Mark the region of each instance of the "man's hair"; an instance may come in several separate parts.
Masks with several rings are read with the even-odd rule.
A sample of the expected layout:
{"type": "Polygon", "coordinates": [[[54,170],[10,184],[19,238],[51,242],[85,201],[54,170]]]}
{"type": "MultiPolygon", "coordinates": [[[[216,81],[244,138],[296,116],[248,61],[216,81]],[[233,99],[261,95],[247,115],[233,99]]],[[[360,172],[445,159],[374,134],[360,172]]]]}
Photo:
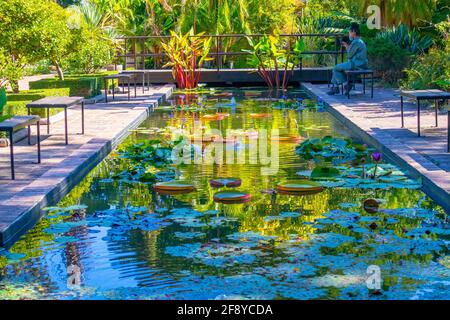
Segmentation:
{"type": "Polygon", "coordinates": [[[352,23],[350,27],[350,31],[353,32],[357,33],[355,34],[359,36],[360,34],[360,29],[358,23],[352,23]]]}

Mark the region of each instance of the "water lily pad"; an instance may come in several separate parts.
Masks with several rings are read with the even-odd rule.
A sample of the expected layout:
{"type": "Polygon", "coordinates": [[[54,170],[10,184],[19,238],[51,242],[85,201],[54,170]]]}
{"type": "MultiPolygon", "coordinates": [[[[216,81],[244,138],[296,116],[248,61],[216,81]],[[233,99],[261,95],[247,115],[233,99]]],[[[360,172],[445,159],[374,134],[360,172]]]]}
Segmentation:
{"type": "Polygon", "coordinates": [[[324,190],[324,187],[320,183],[309,180],[294,180],[290,181],[286,181],[281,183],[277,185],[277,190],[282,193],[286,193],[297,194],[301,195],[304,194],[311,194],[318,193],[324,190]]]}
{"type": "Polygon", "coordinates": [[[214,179],[211,179],[209,182],[211,186],[215,188],[228,187],[239,187],[241,184],[241,179],[237,178],[218,178],[214,179]]]}
{"type": "Polygon", "coordinates": [[[340,172],[338,169],[331,167],[317,166],[319,167],[314,168],[311,174],[311,178],[314,179],[325,179],[336,178],[340,176],[340,172]]]}
{"type": "Polygon", "coordinates": [[[173,192],[179,191],[184,192],[182,191],[187,191],[191,192],[195,190],[195,188],[193,184],[189,182],[185,181],[177,180],[170,180],[172,181],[160,182],[155,184],[154,187],[155,191],[159,192],[164,191],[168,192],[175,191],[173,192]]]}
{"type": "Polygon", "coordinates": [[[219,192],[214,195],[214,201],[217,202],[228,204],[237,203],[242,203],[247,202],[251,200],[251,195],[247,193],[243,192],[235,191],[221,191],[223,192],[219,192]]]}

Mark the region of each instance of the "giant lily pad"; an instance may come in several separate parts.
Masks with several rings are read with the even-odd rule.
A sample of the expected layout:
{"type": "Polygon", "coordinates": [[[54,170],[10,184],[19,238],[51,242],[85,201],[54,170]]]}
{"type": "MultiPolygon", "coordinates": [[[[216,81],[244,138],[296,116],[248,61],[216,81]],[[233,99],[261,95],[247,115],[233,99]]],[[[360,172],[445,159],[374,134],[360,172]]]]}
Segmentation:
{"type": "Polygon", "coordinates": [[[227,204],[239,203],[243,203],[247,202],[251,200],[251,195],[247,193],[243,192],[235,191],[221,191],[223,192],[219,192],[214,195],[214,201],[217,202],[227,204]]]}
{"type": "Polygon", "coordinates": [[[241,184],[241,179],[237,178],[219,178],[215,179],[211,179],[209,182],[211,186],[215,188],[228,187],[239,187],[241,184]]]}
{"type": "Polygon", "coordinates": [[[195,190],[195,188],[193,184],[189,182],[185,181],[177,180],[171,180],[173,181],[162,182],[156,183],[154,186],[154,190],[158,192],[191,192],[195,190]]]}
{"type": "Polygon", "coordinates": [[[302,195],[313,194],[321,192],[325,189],[320,183],[314,181],[308,180],[291,180],[293,181],[288,181],[280,183],[277,187],[278,192],[291,194],[298,195],[302,195]]]}

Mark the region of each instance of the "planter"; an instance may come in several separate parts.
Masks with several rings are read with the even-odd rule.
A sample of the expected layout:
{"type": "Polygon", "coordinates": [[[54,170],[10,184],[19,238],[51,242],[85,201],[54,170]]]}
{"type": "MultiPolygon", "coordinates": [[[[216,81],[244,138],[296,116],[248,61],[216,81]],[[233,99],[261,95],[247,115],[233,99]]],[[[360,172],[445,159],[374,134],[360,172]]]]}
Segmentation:
{"type": "Polygon", "coordinates": [[[8,138],[0,138],[0,148],[8,147],[10,145],[9,140],[8,138]]]}

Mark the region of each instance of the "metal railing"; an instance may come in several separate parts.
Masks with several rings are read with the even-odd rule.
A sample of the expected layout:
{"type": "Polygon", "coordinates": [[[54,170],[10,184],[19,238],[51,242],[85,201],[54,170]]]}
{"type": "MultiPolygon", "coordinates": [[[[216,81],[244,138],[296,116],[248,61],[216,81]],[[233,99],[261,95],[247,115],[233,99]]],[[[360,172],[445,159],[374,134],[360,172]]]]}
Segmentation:
{"type": "MultiPolygon", "coordinates": [[[[151,69],[161,69],[164,64],[164,59],[166,55],[162,50],[160,43],[167,40],[172,36],[125,36],[117,38],[119,44],[115,61],[116,67],[119,63],[119,60],[123,60],[122,64],[124,69],[131,65],[136,69],[147,69],[146,64],[147,59],[151,58],[153,62],[151,69]]],[[[238,42],[249,37],[258,42],[265,34],[222,34],[220,35],[196,35],[192,37],[209,37],[213,38],[213,44],[208,56],[214,58],[208,67],[218,71],[224,68],[224,63],[228,57],[238,57],[250,54],[243,51],[223,51],[225,41],[234,42],[231,48],[238,42]]],[[[330,33],[326,34],[281,34],[280,37],[290,41],[305,38],[321,38],[323,39],[334,38],[334,50],[312,50],[303,52],[302,56],[321,55],[330,55],[334,57],[334,63],[337,64],[340,56],[343,62],[345,51],[340,44],[345,35],[336,33],[330,33]]],[[[299,68],[303,67],[302,58],[300,63],[299,68]]]]}

